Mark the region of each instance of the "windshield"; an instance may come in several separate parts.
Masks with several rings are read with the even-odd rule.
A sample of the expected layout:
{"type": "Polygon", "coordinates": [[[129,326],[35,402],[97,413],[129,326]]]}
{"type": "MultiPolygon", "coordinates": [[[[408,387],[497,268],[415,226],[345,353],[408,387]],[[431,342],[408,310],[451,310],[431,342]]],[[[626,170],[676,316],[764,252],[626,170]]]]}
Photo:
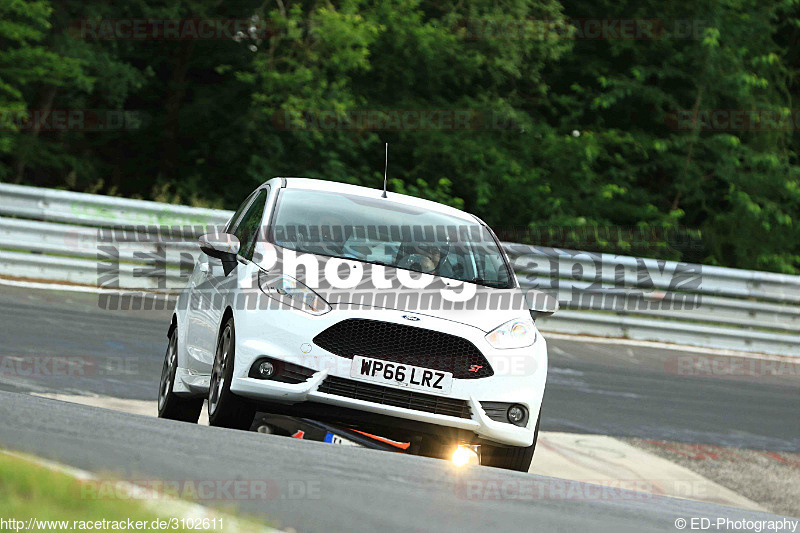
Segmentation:
{"type": "Polygon", "coordinates": [[[507,264],[492,234],[479,223],[413,206],[399,204],[387,199],[376,199],[332,192],[286,189],[281,191],[272,228],[272,240],[276,245],[299,252],[330,256],[387,265],[398,268],[501,288],[513,287],[507,264]]]}

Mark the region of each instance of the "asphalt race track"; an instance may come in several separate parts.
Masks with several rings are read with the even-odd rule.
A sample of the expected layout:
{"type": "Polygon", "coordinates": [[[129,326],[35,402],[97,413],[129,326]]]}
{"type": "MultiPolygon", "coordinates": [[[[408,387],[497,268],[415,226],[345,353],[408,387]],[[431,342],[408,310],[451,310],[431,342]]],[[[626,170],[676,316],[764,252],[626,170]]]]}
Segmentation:
{"type": "Polygon", "coordinates": [[[281,527],[292,527],[302,531],[552,531],[606,531],[623,532],[674,531],[677,518],[704,517],[737,520],[781,520],[774,515],[617,490],[602,496],[602,489],[582,483],[481,467],[454,468],[448,462],[405,455],[168,421],[0,391],[0,446],[25,451],[92,471],[113,472],[135,479],[240,481],[266,481],[272,488],[268,498],[236,499],[241,511],[270,518],[281,527]],[[491,497],[498,493],[488,488],[500,486],[504,497],[491,497]]]}
{"type": "MultiPolygon", "coordinates": [[[[166,480],[181,484],[207,482],[255,484],[267,482],[269,495],[210,502],[265,517],[280,527],[308,531],[336,530],[475,531],[492,529],[502,531],[675,531],[675,519],[699,517],[751,520],[776,519],[775,515],[596,486],[578,482],[481,467],[454,468],[449,462],[372,450],[180,423],[35,397],[31,393],[95,394],[127,399],[154,400],[165,347],[169,311],[109,311],[99,308],[97,294],[0,286],[2,316],[0,369],[0,447],[24,451],[84,469],[139,480],[166,480]],[[90,363],[90,371],[69,375],[51,370],[47,357],[90,363]],[[40,367],[21,364],[38,360],[40,367]]],[[[796,417],[800,387],[795,373],[753,377],[696,377],[676,375],[674,357],[692,355],[657,348],[554,339],[550,341],[550,369],[542,425],[543,430],[639,437],[800,452],[800,431],[796,417]]]]}
{"type": "MultiPolygon", "coordinates": [[[[561,431],[736,446],[758,449],[800,452],[800,425],[796,416],[800,405],[800,366],[780,375],[695,377],[675,375],[676,357],[692,357],[692,353],[646,347],[550,339],[550,367],[541,428],[545,431],[561,431]]],[[[165,346],[169,311],[108,311],[99,308],[97,294],[40,290],[0,285],[2,321],[0,328],[0,391],[94,394],[130,399],[155,400],[165,346]],[[44,358],[48,356],[71,357],[90,360],[96,369],[81,376],[13,373],[13,358],[44,358]]]]}

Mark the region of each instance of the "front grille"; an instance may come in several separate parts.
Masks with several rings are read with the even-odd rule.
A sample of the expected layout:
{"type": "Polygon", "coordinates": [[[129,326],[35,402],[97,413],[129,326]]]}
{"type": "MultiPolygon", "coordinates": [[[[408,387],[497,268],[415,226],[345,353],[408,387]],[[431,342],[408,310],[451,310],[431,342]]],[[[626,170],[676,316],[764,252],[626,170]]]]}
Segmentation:
{"type": "Polygon", "coordinates": [[[437,414],[469,419],[471,415],[471,410],[468,402],[464,400],[447,398],[408,390],[400,390],[392,388],[329,375],[321,384],[318,389],[319,392],[381,404],[437,414]]]}
{"type": "Polygon", "coordinates": [[[507,412],[511,404],[503,402],[481,402],[481,405],[484,411],[489,418],[495,421],[508,423],[507,412]]]}
{"type": "Polygon", "coordinates": [[[316,371],[299,365],[287,362],[283,364],[279,374],[275,379],[277,381],[282,381],[282,382],[295,384],[307,381],[316,371]]]}
{"type": "Polygon", "coordinates": [[[493,376],[493,371],[485,357],[476,346],[464,338],[428,329],[368,319],[347,319],[331,326],[317,335],[312,341],[324,349],[341,357],[352,358],[357,355],[448,372],[458,379],[472,379],[493,376]]]}

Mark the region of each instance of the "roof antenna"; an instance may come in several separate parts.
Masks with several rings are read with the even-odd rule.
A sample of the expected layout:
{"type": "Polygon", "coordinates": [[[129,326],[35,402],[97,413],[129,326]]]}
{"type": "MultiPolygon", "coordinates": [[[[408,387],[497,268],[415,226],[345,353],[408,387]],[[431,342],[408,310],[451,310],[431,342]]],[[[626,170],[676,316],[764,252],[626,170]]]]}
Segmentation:
{"type": "Polygon", "coordinates": [[[385,163],[384,178],[383,191],[382,198],[387,198],[387,178],[388,156],[388,143],[389,142],[385,143],[385,163]]]}

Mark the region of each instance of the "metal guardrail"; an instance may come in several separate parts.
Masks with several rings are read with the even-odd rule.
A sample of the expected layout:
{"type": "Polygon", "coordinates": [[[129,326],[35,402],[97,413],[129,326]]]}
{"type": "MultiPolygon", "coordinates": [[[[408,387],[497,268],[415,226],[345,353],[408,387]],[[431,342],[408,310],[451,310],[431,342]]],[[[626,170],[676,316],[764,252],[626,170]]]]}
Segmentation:
{"type": "Polygon", "coordinates": [[[0,249],[79,257],[96,258],[102,253],[101,248],[105,245],[113,245],[121,248],[121,253],[157,253],[162,250],[168,250],[171,255],[175,253],[186,253],[196,257],[199,251],[193,236],[182,235],[181,240],[169,241],[147,232],[135,232],[136,237],[129,240],[114,238],[103,239],[103,231],[97,228],[19,219],[0,217],[0,249]]]}
{"type": "Polygon", "coordinates": [[[522,286],[549,292],[559,300],[562,310],[551,317],[540,320],[540,327],[546,331],[648,340],[800,357],[800,276],[796,276],[589,252],[504,243],[522,286]]]}
{"type": "Polygon", "coordinates": [[[573,334],[578,333],[603,337],[612,337],[664,342],[697,346],[799,357],[800,335],[791,335],[739,328],[732,328],[711,324],[689,323],[682,321],[647,319],[621,315],[614,315],[564,310],[546,319],[540,326],[543,331],[547,331],[573,334]]]}
{"type": "Polygon", "coordinates": [[[224,225],[232,215],[231,211],[208,209],[115,197],[0,183],[0,215],[97,227],[163,225],[161,226],[224,225]]]}
{"type": "Polygon", "coordinates": [[[668,290],[691,289],[691,281],[702,281],[702,294],[787,302],[800,303],[800,276],[710,266],[600,253],[585,252],[508,243],[504,243],[516,271],[541,280],[547,279],[551,280],[574,278],[578,287],[584,286],[586,281],[616,284],[621,281],[630,286],[668,290]]]}
{"type": "Polygon", "coordinates": [[[99,286],[110,289],[122,289],[134,286],[137,290],[154,291],[163,291],[184,286],[192,268],[168,268],[163,275],[148,276],[148,266],[141,264],[122,263],[108,267],[108,275],[104,277],[104,265],[96,259],[76,258],[4,251],[0,251],[0,275],[29,279],[66,282],[83,285],[99,286]]]}
{"type": "MultiPolygon", "coordinates": [[[[800,276],[795,276],[615,255],[503,243],[523,287],[545,291],[557,297],[563,310],[539,322],[543,331],[648,340],[794,356],[800,357],[800,276]]],[[[225,225],[232,212],[0,183],[0,218],[0,275],[115,287],[171,291],[183,286],[199,253],[194,239],[208,228],[225,225]],[[125,228],[135,233],[133,239],[114,239],[111,252],[106,231],[97,228],[125,228]],[[153,261],[166,267],[160,273],[147,268],[153,261]],[[175,239],[163,239],[164,227],[175,239]],[[105,272],[117,271],[112,280],[105,272]]]]}

